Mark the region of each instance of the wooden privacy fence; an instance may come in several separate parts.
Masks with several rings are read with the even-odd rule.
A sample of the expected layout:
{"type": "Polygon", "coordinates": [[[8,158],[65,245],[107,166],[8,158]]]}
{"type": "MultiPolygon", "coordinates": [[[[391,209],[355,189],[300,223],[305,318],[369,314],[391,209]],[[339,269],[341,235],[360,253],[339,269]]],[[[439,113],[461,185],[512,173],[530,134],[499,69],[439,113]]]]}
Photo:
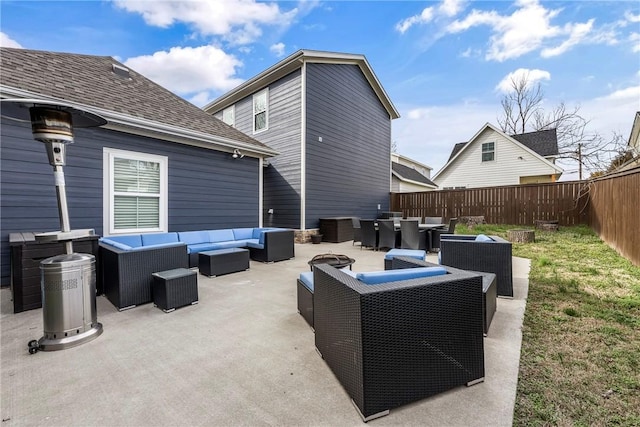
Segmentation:
{"type": "Polygon", "coordinates": [[[588,224],[587,194],[588,184],[583,181],[521,185],[408,193],[391,193],[391,211],[402,211],[404,216],[441,216],[445,218],[472,216],[484,216],[487,223],[496,224],[533,225],[536,220],[558,220],[560,225],[588,224]]]}
{"type": "Polygon", "coordinates": [[[589,185],[589,224],[602,240],[636,265],[640,266],[640,165],[632,169],[592,181],[589,185]]]}

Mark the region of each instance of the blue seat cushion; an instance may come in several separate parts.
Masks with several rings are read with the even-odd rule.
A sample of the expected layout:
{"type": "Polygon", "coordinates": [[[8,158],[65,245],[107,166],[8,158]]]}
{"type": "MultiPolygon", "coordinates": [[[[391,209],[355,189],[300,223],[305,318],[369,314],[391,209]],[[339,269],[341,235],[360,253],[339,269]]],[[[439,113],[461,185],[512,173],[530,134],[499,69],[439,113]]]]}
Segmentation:
{"type": "Polygon", "coordinates": [[[301,273],[299,277],[304,286],[308,288],[312,293],[314,290],[313,272],[311,271],[307,272],[301,273]]]}
{"type": "Polygon", "coordinates": [[[142,234],[141,236],[143,245],[146,246],[152,245],[156,245],[170,243],[178,243],[179,241],[178,236],[176,232],[170,232],[168,233],[160,233],[142,234]]]}
{"type": "Polygon", "coordinates": [[[355,278],[368,285],[384,283],[389,282],[419,278],[438,276],[447,274],[447,270],[442,267],[419,267],[417,268],[411,268],[395,270],[389,270],[357,273],[355,278]]]}
{"type": "Polygon", "coordinates": [[[242,241],[229,240],[231,241],[223,241],[215,242],[211,243],[211,250],[219,249],[232,248],[244,247],[245,243],[242,241]]]}
{"type": "Polygon", "coordinates": [[[422,250],[402,249],[390,249],[385,255],[385,260],[392,260],[396,256],[402,256],[422,260],[424,261],[426,255],[426,251],[422,250]]]}
{"type": "Polygon", "coordinates": [[[185,243],[188,245],[200,244],[209,242],[209,233],[206,231],[188,231],[184,232],[178,232],[178,237],[180,241],[185,243]]]}
{"type": "Polygon", "coordinates": [[[480,234],[476,236],[475,241],[482,242],[493,242],[494,240],[488,236],[487,236],[483,234],[480,234]]]}

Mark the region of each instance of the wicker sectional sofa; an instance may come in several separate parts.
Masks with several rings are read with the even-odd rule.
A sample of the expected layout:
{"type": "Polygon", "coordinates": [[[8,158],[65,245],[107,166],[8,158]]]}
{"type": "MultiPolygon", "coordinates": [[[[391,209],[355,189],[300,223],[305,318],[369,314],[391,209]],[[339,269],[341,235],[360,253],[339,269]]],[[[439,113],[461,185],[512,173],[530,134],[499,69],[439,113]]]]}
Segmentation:
{"type": "Polygon", "coordinates": [[[237,228],[230,229],[159,233],[104,237],[100,239],[100,251],[104,292],[106,297],[120,310],[141,304],[151,302],[152,273],[177,268],[198,267],[198,252],[237,247],[249,249],[251,259],[263,262],[274,262],[294,258],[294,231],[289,229],[267,228],[237,228]]]}
{"type": "MultiPolygon", "coordinates": [[[[389,410],[462,385],[471,385],[484,380],[484,360],[482,306],[482,278],[476,274],[448,267],[445,274],[369,285],[342,271],[328,265],[318,265],[314,267],[313,318],[316,348],[349,395],[364,421],[388,414],[389,410]]],[[[411,262],[409,258],[396,257],[392,263],[411,262]]]]}

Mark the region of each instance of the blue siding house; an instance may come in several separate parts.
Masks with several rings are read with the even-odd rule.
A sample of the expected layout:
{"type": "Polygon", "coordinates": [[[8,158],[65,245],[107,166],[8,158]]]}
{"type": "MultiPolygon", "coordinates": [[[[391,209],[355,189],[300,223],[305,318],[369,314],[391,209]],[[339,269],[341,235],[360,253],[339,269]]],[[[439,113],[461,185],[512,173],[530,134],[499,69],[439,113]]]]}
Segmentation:
{"type": "Polygon", "coordinates": [[[207,105],[204,110],[277,150],[280,154],[269,160],[264,171],[264,197],[263,212],[265,225],[292,228],[305,232],[319,227],[319,218],[342,216],[376,217],[378,210],[388,211],[391,180],[391,121],[400,116],[363,55],[304,50],[300,50],[207,105]]]}
{"type": "MultiPolygon", "coordinates": [[[[55,100],[93,111],[108,120],[108,124],[99,128],[75,129],[75,143],[68,146],[65,172],[71,229],[94,228],[97,235],[103,235],[260,226],[262,219],[262,176],[265,159],[276,155],[277,151],[215,118],[110,57],[47,52],[22,49],[0,48],[0,97],[55,100]]],[[[53,175],[43,144],[33,139],[30,125],[2,118],[0,141],[0,195],[1,265],[2,285],[9,285],[9,234],[19,232],[39,232],[60,230],[60,226],[53,175]]]]}

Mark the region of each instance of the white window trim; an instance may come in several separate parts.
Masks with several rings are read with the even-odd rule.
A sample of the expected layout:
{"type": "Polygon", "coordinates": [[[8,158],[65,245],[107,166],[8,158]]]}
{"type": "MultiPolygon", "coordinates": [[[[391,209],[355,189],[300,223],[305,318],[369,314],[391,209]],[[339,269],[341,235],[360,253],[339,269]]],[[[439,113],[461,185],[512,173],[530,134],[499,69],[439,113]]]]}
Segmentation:
{"type": "Polygon", "coordinates": [[[485,163],[494,162],[496,161],[496,157],[497,145],[495,141],[488,141],[481,144],[481,163],[485,163]],[[493,159],[491,160],[483,160],[482,156],[486,153],[483,151],[483,146],[486,144],[491,144],[489,143],[493,143],[493,152],[492,150],[493,155],[493,159]]]}
{"type": "Polygon", "coordinates": [[[254,94],[252,98],[252,122],[253,134],[257,134],[265,131],[269,129],[269,90],[270,89],[266,88],[254,94]],[[255,119],[256,115],[255,106],[255,98],[259,96],[264,93],[266,98],[265,107],[265,127],[256,131],[255,125],[256,121],[255,119]]]}
{"type": "Polygon", "coordinates": [[[235,105],[232,105],[232,106],[225,108],[222,112],[222,121],[233,127],[235,127],[235,105]],[[225,111],[231,111],[232,119],[233,117],[232,123],[229,123],[224,120],[224,117],[225,111]]]}
{"type": "Polygon", "coordinates": [[[106,236],[113,235],[137,233],[158,232],[168,232],[168,157],[163,156],[104,147],[103,150],[103,234],[106,236]],[[117,157],[143,161],[155,162],[160,164],[160,189],[159,212],[159,228],[137,229],[115,229],[114,224],[114,217],[112,208],[114,196],[114,183],[112,179],[114,172],[114,163],[113,159],[117,157]]]}

